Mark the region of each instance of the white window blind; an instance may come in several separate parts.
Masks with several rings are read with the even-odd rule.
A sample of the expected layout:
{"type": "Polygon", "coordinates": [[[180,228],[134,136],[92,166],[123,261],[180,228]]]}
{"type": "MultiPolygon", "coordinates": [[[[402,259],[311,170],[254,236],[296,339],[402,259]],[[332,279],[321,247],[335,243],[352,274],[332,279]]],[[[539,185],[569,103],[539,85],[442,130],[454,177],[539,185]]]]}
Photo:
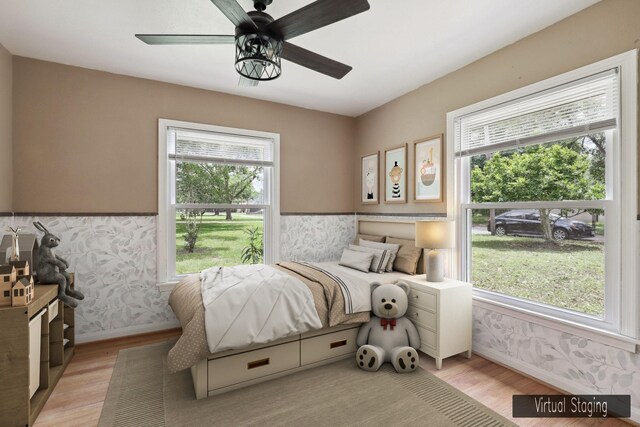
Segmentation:
{"type": "Polygon", "coordinates": [[[469,156],[488,153],[521,146],[543,143],[588,133],[593,133],[615,128],[617,124],[619,87],[618,69],[616,68],[502,104],[461,117],[455,121],[456,143],[455,151],[457,156],[469,156]]]}
{"type": "Polygon", "coordinates": [[[201,131],[197,131],[173,128],[169,129],[170,139],[174,142],[169,148],[169,158],[178,161],[191,161],[213,163],[226,163],[261,166],[273,166],[274,156],[273,141],[268,139],[201,131]]]}

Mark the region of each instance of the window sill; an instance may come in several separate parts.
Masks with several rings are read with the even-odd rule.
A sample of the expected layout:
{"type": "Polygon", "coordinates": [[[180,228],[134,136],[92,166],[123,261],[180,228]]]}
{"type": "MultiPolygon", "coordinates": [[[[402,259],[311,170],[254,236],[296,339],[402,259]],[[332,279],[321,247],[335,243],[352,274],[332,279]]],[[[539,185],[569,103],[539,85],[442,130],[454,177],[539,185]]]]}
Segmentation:
{"type": "Polygon", "coordinates": [[[163,293],[167,292],[168,293],[172,291],[179,282],[177,281],[167,281],[169,282],[157,283],[156,286],[162,294],[163,293]]]}
{"type": "Polygon", "coordinates": [[[528,310],[492,300],[481,296],[473,295],[473,301],[474,305],[519,319],[588,339],[592,341],[634,353],[638,350],[636,346],[640,345],[640,340],[635,339],[615,333],[579,324],[547,315],[528,310]]]}

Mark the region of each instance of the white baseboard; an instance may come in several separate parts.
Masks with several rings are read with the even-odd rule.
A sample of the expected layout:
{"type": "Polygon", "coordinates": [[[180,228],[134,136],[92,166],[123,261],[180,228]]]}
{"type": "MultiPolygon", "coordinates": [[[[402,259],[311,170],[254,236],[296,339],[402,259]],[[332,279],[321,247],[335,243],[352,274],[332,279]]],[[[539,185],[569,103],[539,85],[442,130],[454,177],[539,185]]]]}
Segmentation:
{"type": "Polygon", "coordinates": [[[128,336],[133,335],[159,331],[169,329],[180,327],[180,323],[176,320],[166,322],[132,326],[116,329],[96,332],[76,335],[76,342],[78,344],[128,336]]]}
{"type": "MultiPolygon", "coordinates": [[[[567,378],[552,374],[536,367],[506,356],[502,353],[486,348],[480,348],[473,346],[473,353],[491,361],[506,366],[547,384],[564,392],[571,394],[595,394],[594,390],[590,388],[574,382],[567,378]]],[[[640,423],[640,408],[632,406],[630,419],[636,423],[640,423]]]]}

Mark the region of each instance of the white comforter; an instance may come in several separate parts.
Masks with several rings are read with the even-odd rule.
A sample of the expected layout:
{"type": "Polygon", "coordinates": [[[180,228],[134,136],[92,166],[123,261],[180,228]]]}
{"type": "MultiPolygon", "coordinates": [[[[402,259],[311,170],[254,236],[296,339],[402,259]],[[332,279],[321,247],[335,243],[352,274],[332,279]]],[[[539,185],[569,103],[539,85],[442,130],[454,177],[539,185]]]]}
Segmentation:
{"type": "Polygon", "coordinates": [[[288,336],[322,328],[322,324],[315,309],[312,293],[303,282],[281,271],[266,265],[243,265],[231,267],[216,267],[205,270],[200,274],[205,317],[205,329],[210,353],[270,342],[288,336]]]}

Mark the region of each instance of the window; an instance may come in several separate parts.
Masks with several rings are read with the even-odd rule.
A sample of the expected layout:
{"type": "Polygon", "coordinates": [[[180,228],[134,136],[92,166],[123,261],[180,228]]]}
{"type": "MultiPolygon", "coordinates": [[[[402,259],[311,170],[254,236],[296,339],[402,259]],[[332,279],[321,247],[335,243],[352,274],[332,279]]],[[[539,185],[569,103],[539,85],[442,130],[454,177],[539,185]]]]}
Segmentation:
{"type": "Polygon", "coordinates": [[[454,270],[461,279],[473,282],[475,298],[551,318],[634,337],[638,335],[639,318],[635,260],[626,252],[636,253],[636,102],[636,82],[637,54],[633,51],[448,114],[450,161],[456,165],[449,178],[456,183],[450,194],[450,208],[459,221],[459,245],[454,270]]]}
{"type": "Polygon", "coordinates": [[[4,297],[10,297],[10,291],[4,291],[4,297]]]}
{"type": "Polygon", "coordinates": [[[279,258],[278,248],[279,220],[278,173],[279,137],[274,134],[167,120],[159,120],[159,154],[158,278],[160,283],[173,282],[186,274],[199,272],[209,267],[235,265],[243,263],[275,262],[279,258]]]}

